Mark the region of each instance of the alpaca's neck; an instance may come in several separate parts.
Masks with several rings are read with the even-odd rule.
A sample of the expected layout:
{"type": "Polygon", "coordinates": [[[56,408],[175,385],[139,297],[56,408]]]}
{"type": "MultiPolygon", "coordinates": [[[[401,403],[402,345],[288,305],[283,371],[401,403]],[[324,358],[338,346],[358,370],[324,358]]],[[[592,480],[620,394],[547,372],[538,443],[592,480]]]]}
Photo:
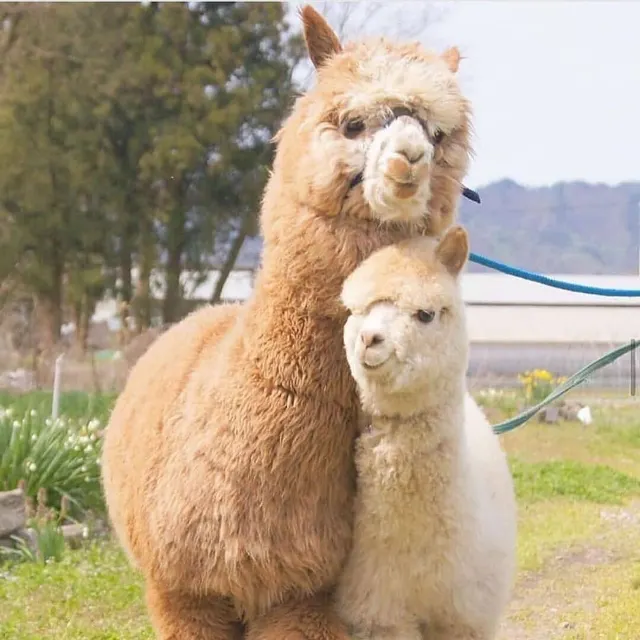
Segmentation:
{"type": "Polygon", "coordinates": [[[347,366],[342,337],[343,328],[347,314],[340,302],[340,292],[345,279],[361,261],[378,248],[416,233],[416,228],[396,226],[385,227],[372,220],[354,219],[341,215],[334,218],[324,217],[291,201],[270,189],[264,203],[263,216],[265,244],[262,267],[256,279],[253,295],[245,308],[246,318],[243,341],[248,352],[253,354],[254,364],[263,376],[275,377],[274,383],[293,390],[317,391],[325,394],[348,393],[350,404],[355,387],[347,366]],[[330,370],[321,365],[331,362],[330,370]],[[281,215],[286,210],[290,215],[281,215]]]}
{"type": "Polygon", "coordinates": [[[433,388],[424,394],[416,393],[404,397],[399,401],[399,397],[382,399],[374,406],[368,406],[372,432],[409,442],[416,451],[423,453],[438,446],[443,442],[449,442],[456,450],[463,436],[464,422],[464,400],[465,388],[464,377],[445,383],[441,382],[437,391],[433,388]]]}
{"type": "Polygon", "coordinates": [[[256,281],[256,303],[268,304],[276,294],[286,304],[297,304],[303,314],[313,312],[339,318],[343,321],[345,316],[339,297],[344,280],[362,261],[379,248],[424,232],[423,228],[413,224],[381,224],[378,220],[350,216],[342,213],[330,218],[310,208],[301,205],[280,189],[276,181],[268,185],[263,206],[263,230],[265,241],[262,269],[256,281]],[[285,210],[291,215],[282,215],[285,210]]]}
{"type": "Polygon", "coordinates": [[[464,483],[467,463],[464,436],[464,398],[442,397],[440,403],[417,407],[412,415],[374,415],[371,420],[371,427],[361,434],[356,451],[356,461],[358,473],[358,525],[365,531],[384,529],[386,536],[390,527],[404,538],[408,532],[414,532],[415,537],[409,548],[421,549],[425,540],[442,541],[443,526],[450,532],[457,526],[455,513],[457,502],[464,493],[461,488],[464,483]],[[414,525],[408,526],[408,522],[421,522],[417,530],[414,525]]]}
{"type": "Polygon", "coordinates": [[[257,276],[253,294],[245,309],[246,317],[243,340],[247,353],[251,354],[258,374],[283,388],[295,393],[321,394],[328,400],[351,406],[355,401],[355,384],[350,376],[344,352],[342,333],[347,314],[340,304],[339,296],[345,277],[357,265],[357,248],[352,237],[333,228],[334,221],[317,218],[302,209],[286,226],[265,233],[265,245],[262,268],[257,276]]]}

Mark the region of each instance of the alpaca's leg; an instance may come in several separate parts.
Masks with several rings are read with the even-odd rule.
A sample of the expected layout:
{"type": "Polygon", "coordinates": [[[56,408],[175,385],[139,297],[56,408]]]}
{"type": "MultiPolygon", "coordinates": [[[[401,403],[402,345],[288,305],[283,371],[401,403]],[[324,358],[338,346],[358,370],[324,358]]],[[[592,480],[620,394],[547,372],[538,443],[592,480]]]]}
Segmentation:
{"type": "Polygon", "coordinates": [[[333,611],[332,604],[328,597],[319,595],[307,600],[287,603],[274,608],[265,615],[255,620],[249,622],[246,640],[351,640],[346,628],[333,611]]]}
{"type": "Polygon", "coordinates": [[[492,640],[496,634],[473,629],[466,625],[452,625],[445,627],[441,627],[433,628],[425,626],[422,630],[422,634],[423,640],[492,640]]]}
{"type": "MultiPolygon", "coordinates": [[[[401,627],[377,628],[373,628],[370,633],[362,635],[362,640],[423,640],[424,637],[420,629],[417,625],[409,625],[401,627]]],[[[360,640],[360,636],[355,635],[354,640],[360,640]]]]}
{"type": "Polygon", "coordinates": [[[244,629],[233,607],[229,601],[223,598],[197,598],[164,592],[149,584],[147,588],[147,604],[151,619],[159,640],[242,640],[244,629]]]}

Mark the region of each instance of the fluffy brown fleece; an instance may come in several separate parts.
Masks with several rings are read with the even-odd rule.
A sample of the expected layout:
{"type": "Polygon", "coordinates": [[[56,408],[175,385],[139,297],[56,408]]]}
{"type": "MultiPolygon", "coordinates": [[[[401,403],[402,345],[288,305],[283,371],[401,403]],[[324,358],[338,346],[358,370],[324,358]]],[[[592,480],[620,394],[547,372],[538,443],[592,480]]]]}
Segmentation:
{"type": "Polygon", "coordinates": [[[458,57],[453,49],[441,56],[423,51],[418,45],[395,45],[382,39],[343,47],[321,16],[308,6],[302,12],[307,49],[319,72],[316,86],[300,99],[277,137],[278,149],[260,214],[265,245],[262,265],[253,294],[245,304],[202,308],[165,332],[136,363],[106,429],[102,476],[111,520],[120,541],[144,575],[149,609],[158,637],[167,640],[222,640],[246,636],[253,640],[347,640],[342,623],[333,616],[328,598],[351,545],[354,486],[353,444],[359,417],[359,400],[343,351],[342,328],[347,315],[338,298],[345,277],[376,248],[412,235],[438,232],[453,219],[469,154],[469,108],[455,82],[458,57]],[[411,114],[382,129],[379,117],[400,104],[410,108],[411,114]],[[384,153],[379,157],[367,151],[376,139],[384,153]],[[353,177],[365,169],[365,181],[352,187],[353,177]],[[359,119],[364,125],[345,127],[345,118],[359,119]]]}

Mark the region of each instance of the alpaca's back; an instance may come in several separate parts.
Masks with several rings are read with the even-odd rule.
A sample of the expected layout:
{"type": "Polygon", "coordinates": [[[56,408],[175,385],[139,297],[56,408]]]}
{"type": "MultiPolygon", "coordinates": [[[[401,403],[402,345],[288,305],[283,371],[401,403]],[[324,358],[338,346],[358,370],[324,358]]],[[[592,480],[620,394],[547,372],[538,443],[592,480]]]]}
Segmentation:
{"type": "Polygon", "coordinates": [[[486,416],[468,391],[465,395],[465,440],[471,456],[478,471],[478,481],[482,486],[487,488],[487,494],[491,496],[493,505],[500,505],[508,511],[509,517],[501,525],[505,533],[515,535],[515,531],[511,532],[512,519],[510,517],[515,506],[513,482],[507,463],[505,454],[486,416]]]}
{"type": "Polygon", "coordinates": [[[515,571],[516,521],[516,505],[513,482],[505,454],[484,413],[467,391],[464,401],[465,405],[464,437],[469,485],[469,498],[475,500],[475,534],[469,538],[469,545],[478,544],[474,554],[483,568],[482,573],[492,586],[500,610],[506,606],[512,587],[512,577],[515,571]]]}
{"type": "Polygon", "coordinates": [[[145,565],[147,557],[147,537],[153,535],[148,518],[153,509],[154,490],[158,475],[157,469],[163,465],[169,452],[166,440],[172,436],[167,430],[167,418],[198,362],[204,348],[212,348],[221,340],[237,318],[242,306],[237,304],[203,308],[195,312],[170,328],[155,341],[132,368],[125,388],[118,399],[105,432],[103,480],[106,500],[116,534],[137,564],[145,565]]]}

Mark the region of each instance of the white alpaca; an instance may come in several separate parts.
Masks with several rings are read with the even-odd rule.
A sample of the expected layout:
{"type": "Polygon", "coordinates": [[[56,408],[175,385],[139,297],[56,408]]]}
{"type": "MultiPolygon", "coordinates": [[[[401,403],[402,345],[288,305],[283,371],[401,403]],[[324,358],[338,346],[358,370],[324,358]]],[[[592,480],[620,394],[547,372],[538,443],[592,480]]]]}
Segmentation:
{"type": "Polygon", "coordinates": [[[468,258],[468,236],[461,226],[452,227],[439,241],[423,237],[383,248],[364,261],[348,278],[342,292],[343,303],[352,312],[343,330],[347,358],[371,424],[357,441],[358,490],[353,548],[336,593],[338,611],[358,638],[405,640],[486,640],[495,637],[500,619],[510,597],[515,566],[516,510],[513,484],[504,453],[485,416],[465,389],[468,350],[464,306],[459,290],[459,275],[468,258]]]}

